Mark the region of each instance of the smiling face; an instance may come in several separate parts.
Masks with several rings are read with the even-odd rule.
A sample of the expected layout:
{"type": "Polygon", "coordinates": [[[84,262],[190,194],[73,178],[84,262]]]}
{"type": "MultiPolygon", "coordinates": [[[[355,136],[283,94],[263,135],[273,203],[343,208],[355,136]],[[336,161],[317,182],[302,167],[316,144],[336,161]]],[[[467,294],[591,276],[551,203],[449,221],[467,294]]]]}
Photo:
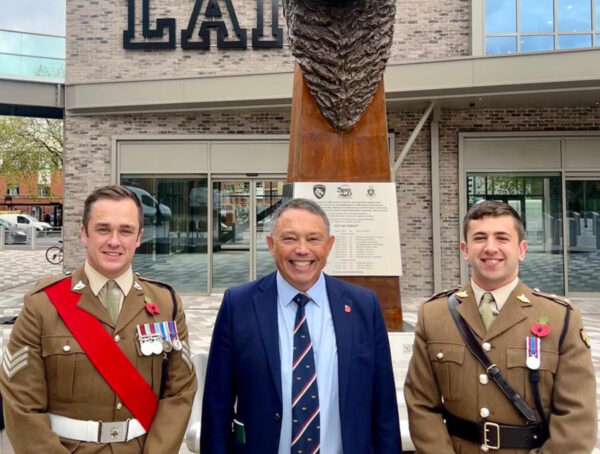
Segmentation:
{"type": "Polygon", "coordinates": [[[496,216],[498,217],[485,216],[480,219],[470,221],[466,235],[466,241],[462,241],[460,247],[464,257],[471,264],[471,273],[473,281],[480,287],[485,290],[491,291],[508,284],[518,276],[519,264],[525,257],[527,246],[526,240],[519,240],[514,218],[508,215],[496,216]]]}
{"type": "Polygon", "coordinates": [[[285,210],[279,218],[272,235],[267,237],[267,244],[274,259],[279,272],[286,281],[299,291],[306,291],[311,288],[318,279],[321,271],[326,264],[327,259],[335,240],[333,236],[329,236],[325,223],[321,217],[303,209],[294,209],[285,210]]]}
{"type": "Polygon", "coordinates": [[[109,279],[114,279],[121,275],[129,268],[136,248],[139,247],[142,234],[139,224],[138,215],[138,209],[135,203],[129,199],[114,200],[110,199],[100,199],[92,203],[88,225],[81,227],[82,242],[87,248],[87,261],[94,269],[109,279]]]}

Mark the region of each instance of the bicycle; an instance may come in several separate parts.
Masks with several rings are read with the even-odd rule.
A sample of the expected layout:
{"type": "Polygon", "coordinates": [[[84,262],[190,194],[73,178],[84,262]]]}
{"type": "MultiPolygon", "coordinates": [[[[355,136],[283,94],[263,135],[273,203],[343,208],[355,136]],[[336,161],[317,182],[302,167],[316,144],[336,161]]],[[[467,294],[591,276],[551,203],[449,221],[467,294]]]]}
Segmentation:
{"type": "MultiPolygon", "coordinates": [[[[63,262],[63,250],[62,246],[50,246],[46,251],[46,258],[49,263],[57,265],[63,262]]],[[[62,239],[58,242],[62,244],[62,239]]]]}

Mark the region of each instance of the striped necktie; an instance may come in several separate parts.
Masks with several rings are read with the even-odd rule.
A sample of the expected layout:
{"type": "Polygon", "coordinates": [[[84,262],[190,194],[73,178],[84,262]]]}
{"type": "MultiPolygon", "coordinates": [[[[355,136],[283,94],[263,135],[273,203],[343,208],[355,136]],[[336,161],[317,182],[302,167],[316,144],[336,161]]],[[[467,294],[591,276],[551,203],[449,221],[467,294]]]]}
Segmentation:
{"type": "Polygon", "coordinates": [[[481,302],[479,306],[479,311],[484,325],[487,331],[495,319],[496,315],[493,310],[492,306],[495,301],[491,292],[484,292],[481,302]]]}
{"type": "Polygon", "coordinates": [[[291,454],[315,454],[319,452],[320,446],[320,414],[316,371],[313,350],[305,314],[305,306],[311,298],[301,292],[295,296],[293,300],[298,306],[295,322],[293,344],[293,365],[292,372],[293,376],[292,391],[292,431],[291,454]]]}

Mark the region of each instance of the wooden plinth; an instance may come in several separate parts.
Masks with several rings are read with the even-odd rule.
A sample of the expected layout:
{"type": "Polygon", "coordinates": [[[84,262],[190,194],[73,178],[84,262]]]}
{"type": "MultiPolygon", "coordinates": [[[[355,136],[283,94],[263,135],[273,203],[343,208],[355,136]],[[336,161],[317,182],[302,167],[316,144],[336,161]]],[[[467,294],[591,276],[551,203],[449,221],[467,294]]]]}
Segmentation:
{"type": "MultiPolygon", "coordinates": [[[[385,105],[385,94],[382,80],[372,101],[355,128],[344,133],[335,130],[323,117],[309,92],[300,69],[296,63],[294,82],[291,121],[288,173],[288,182],[316,181],[375,182],[391,182],[391,174],[388,152],[387,125],[385,105]]],[[[343,280],[373,289],[378,294],[388,331],[398,331],[402,330],[402,314],[399,281],[398,277],[372,277],[340,276],[343,280]]]]}

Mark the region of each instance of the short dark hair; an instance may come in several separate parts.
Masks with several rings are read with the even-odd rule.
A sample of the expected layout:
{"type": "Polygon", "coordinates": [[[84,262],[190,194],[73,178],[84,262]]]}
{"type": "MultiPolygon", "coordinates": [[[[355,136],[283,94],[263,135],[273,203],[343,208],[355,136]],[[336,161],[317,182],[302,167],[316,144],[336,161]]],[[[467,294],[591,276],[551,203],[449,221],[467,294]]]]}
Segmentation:
{"type": "Polygon", "coordinates": [[[270,221],[270,234],[273,235],[279,220],[279,219],[284,212],[291,209],[298,209],[305,210],[322,218],[326,226],[328,236],[330,232],[330,224],[326,214],[322,208],[315,202],[308,199],[300,198],[294,198],[296,199],[291,199],[282,204],[273,214],[270,221]]]}
{"type": "Polygon", "coordinates": [[[139,230],[143,227],[143,213],[141,203],[135,193],[121,185],[108,185],[96,189],[87,197],[84,203],[84,208],[83,212],[82,223],[87,234],[88,230],[88,224],[90,219],[91,211],[93,204],[99,200],[107,199],[116,201],[130,199],[135,203],[138,211],[139,230]]]}
{"type": "Polygon", "coordinates": [[[524,227],[522,219],[516,210],[506,203],[498,201],[490,201],[486,200],[475,204],[468,211],[463,220],[463,236],[465,241],[467,241],[467,235],[470,221],[475,220],[479,220],[485,217],[492,217],[509,216],[513,217],[516,231],[517,231],[519,243],[524,240],[524,227]]]}

